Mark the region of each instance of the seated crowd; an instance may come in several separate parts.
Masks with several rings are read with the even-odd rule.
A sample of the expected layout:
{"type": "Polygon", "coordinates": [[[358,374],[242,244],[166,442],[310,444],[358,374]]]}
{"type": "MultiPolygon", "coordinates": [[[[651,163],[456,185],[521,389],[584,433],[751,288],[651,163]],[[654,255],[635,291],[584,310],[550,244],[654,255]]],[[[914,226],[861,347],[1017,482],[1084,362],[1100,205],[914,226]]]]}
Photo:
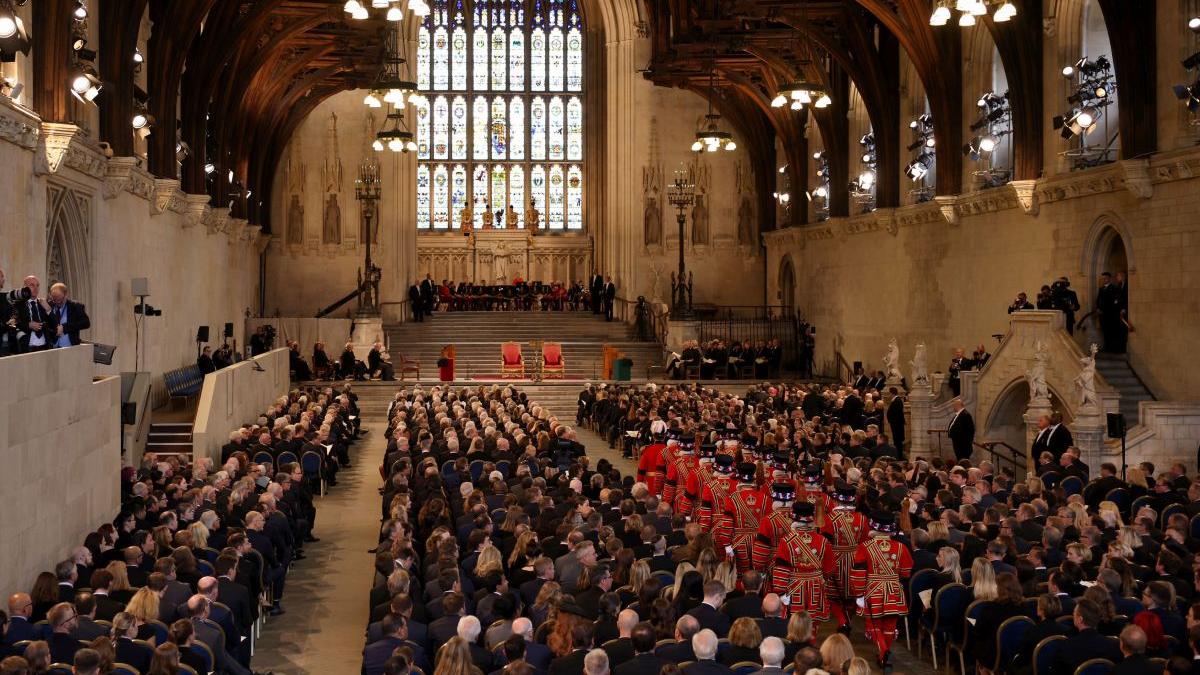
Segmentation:
{"type": "Polygon", "coordinates": [[[50,571],[40,573],[30,592],[10,595],[6,613],[0,611],[0,674],[39,675],[55,664],[79,675],[105,675],[118,664],[127,672],[155,675],[210,672],[249,675],[253,643],[267,617],[284,614],[282,603],[289,568],[304,557],[304,544],[318,541],[312,534],[316,516],[314,498],[323,476],[348,458],[348,448],[358,434],[356,395],[346,387],[337,393],[330,389],[291,392],[262,414],[256,423],[236,430],[223,450],[219,469],[209,457],[185,463],[177,456],[144,455],[139,466],[125,469],[121,476],[122,509],[110,523],[104,523],[50,571]],[[298,459],[316,453],[319,462],[298,459]]]}
{"type": "Polygon", "coordinates": [[[764,380],[779,373],[782,360],[782,348],[778,338],[768,341],[760,340],[756,343],[746,340],[739,342],[735,340],[728,344],[723,339],[713,339],[701,345],[696,339],[684,342],[682,353],[670,352],[664,372],[670,379],[753,379],[764,380]]]}

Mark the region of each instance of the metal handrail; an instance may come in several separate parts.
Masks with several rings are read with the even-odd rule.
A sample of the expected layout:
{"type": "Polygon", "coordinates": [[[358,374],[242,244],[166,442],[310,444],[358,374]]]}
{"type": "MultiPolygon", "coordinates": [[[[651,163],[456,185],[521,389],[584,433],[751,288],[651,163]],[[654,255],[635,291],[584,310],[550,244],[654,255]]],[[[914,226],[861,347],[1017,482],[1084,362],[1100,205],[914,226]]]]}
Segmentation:
{"type": "Polygon", "coordinates": [[[1006,442],[1001,440],[985,440],[983,441],[974,442],[975,446],[986,451],[992,456],[993,464],[998,466],[1000,461],[1006,461],[1013,465],[1014,475],[1020,469],[1024,459],[1026,459],[1023,453],[1006,442]],[[996,451],[997,446],[1003,448],[1012,456],[1003,456],[996,451]]]}
{"type": "Polygon", "coordinates": [[[836,375],[838,380],[853,384],[853,369],[843,355],[839,350],[835,352],[835,366],[837,370],[836,375]],[[845,372],[845,377],[842,377],[843,369],[845,372]]]}

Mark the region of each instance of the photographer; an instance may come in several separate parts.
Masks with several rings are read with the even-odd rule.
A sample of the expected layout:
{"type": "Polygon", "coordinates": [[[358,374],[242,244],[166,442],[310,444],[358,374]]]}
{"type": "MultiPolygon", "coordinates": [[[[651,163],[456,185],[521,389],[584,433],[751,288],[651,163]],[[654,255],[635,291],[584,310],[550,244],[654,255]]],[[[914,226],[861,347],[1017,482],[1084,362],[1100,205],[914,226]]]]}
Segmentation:
{"type": "Polygon", "coordinates": [[[1007,311],[1010,314],[1018,311],[1031,310],[1035,309],[1034,305],[1028,301],[1026,292],[1019,292],[1014,302],[1009,306],[1007,311]]]}
{"type": "Polygon", "coordinates": [[[30,297],[26,288],[17,289],[4,293],[5,277],[4,271],[0,269],[0,357],[18,353],[17,330],[17,306],[30,297]]]}
{"type": "Polygon", "coordinates": [[[1050,295],[1053,309],[1058,309],[1064,313],[1067,331],[1072,334],[1075,326],[1075,316],[1081,307],[1076,294],[1070,287],[1069,279],[1064,276],[1052,283],[1050,290],[1050,295]]]}
{"type": "Polygon", "coordinates": [[[58,336],[56,314],[46,299],[39,296],[40,282],[37,277],[32,275],[24,278],[24,285],[28,293],[22,295],[23,301],[17,305],[18,316],[17,327],[21,332],[19,341],[22,353],[48,350],[52,348],[58,336]]]}
{"type": "Polygon", "coordinates": [[[53,347],[69,347],[81,344],[80,331],[90,329],[90,319],[87,314],[85,306],[81,303],[68,299],[68,287],[62,283],[56,283],[51,286],[49,298],[56,326],[53,343],[53,347]]]}

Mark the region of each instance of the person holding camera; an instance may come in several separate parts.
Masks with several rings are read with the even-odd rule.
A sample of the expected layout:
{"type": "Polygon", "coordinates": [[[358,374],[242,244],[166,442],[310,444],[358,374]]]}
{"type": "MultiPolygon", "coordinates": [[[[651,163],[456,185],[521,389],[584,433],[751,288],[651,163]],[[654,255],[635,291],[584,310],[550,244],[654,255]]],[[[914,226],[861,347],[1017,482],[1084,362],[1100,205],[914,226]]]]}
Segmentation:
{"type": "Polygon", "coordinates": [[[1018,311],[1031,310],[1035,309],[1034,305],[1028,301],[1027,294],[1024,292],[1020,292],[1015,300],[1008,308],[1008,313],[1011,314],[1018,311]]]}
{"type": "Polygon", "coordinates": [[[1077,295],[1070,287],[1069,279],[1064,275],[1051,284],[1050,292],[1052,301],[1052,308],[1060,310],[1064,313],[1066,328],[1071,335],[1074,331],[1076,314],[1081,308],[1077,295]]]}
{"type": "MultiPolygon", "coordinates": [[[[17,305],[27,297],[28,289],[23,288],[5,292],[0,292],[0,357],[18,353],[17,328],[17,305]]],[[[0,290],[5,286],[5,273],[0,269],[0,290]]]]}
{"type": "Polygon", "coordinates": [[[46,299],[39,296],[40,281],[35,275],[24,278],[24,286],[28,293],[23,295],[23,301],[17,305],[18,314],[17,327],[21,332],[19,340],[21,353],[43,351],[53,348],[57,336],[57,320],[53,309],[46,299]]]}
{"type": "Polygon", "coordinates": [[[69,347],[81,344],[80,332],[90,328],[90,319],[87,314],[84,304],[68,299],[68,287],[63,283],[59,282],[52,285],[50,291],[50,303],[55,320],[54,347],[69,347]]]}

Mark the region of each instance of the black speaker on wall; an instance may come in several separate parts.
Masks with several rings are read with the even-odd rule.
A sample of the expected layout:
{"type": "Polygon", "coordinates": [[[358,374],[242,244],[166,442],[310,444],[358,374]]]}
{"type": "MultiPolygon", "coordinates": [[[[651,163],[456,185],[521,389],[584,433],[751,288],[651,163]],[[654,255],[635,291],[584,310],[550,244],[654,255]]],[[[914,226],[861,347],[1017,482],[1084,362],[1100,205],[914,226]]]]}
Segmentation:
{"type": "Polygon", "coordinates": [[[233,322],[228,322],[224,324],[224,338],[233,338],[233,322]]]}
{"type": "Polygon", "coordinates": [[[1123,413],[1108,413],[1106,417],[1107,425],[1107,436],[1113,439],[1126,437],[1126,421],[1123,413]]]}
{"type": "Polygon", "coordinates": [[[202,343],[207,343],[209,340],[209,326],[203,325],[199,327],[197,334],[196,341],[202,343]]]}

